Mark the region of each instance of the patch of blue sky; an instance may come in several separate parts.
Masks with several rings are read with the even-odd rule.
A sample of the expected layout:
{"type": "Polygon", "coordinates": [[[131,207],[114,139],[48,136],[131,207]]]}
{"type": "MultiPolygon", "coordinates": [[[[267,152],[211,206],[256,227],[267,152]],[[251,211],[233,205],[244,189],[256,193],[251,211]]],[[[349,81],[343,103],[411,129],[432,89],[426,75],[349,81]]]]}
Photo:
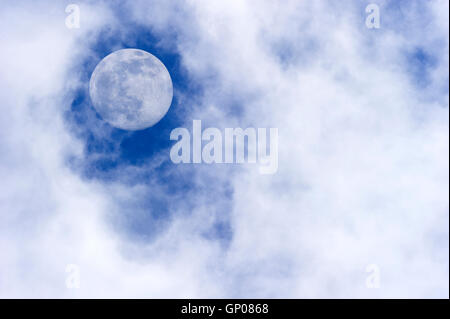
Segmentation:
{"type": "Polygon", "coordinates": [[[319,48],[320,45],[316,39],[304,37],[301,41],[296,41],[296,39],[288,38],[283,38],[275,39],[271,44],[271,52],[277,57],[278,61],[284,68],[295,67],[301,66],[302,67],[306,67],[312,63],[316,58],[314,54],[319,48]]]}
{"type": "MultiPolygon", "coordinates": [[[[447,45],[447,39],[435,37],[435,38],[422,39],[427,43],[420,43],[417,41],[411,41],[412,46],[406,46],[402,51],[402,69],[409,78],[412,84],[419,90],[427,88],[432,82],[431,74],[439,65],[441,60],[446,57],[441,56],[442,49],[447,45]]],[[[382,8],[381,16],[383,29],[406,35],[414,39],[416,33],[422,33],[422,31],[427,29],[434,20],[434,16],[426,2],[422,1],[388,1],[382,8]]],[[[448,90],[448,78],[442,85],[439,92],[432,91],[431,95],[439,95],[448,90]]]]}
{"type": "MultiPolygon", "coordinates": [[[[395,61],[391,61],[397,63],[400,69],[409,79],[417,91],[425,89],[432,83],[432,74],[445,57],[441,56],[442,49],[446,46],[447,40],[443,38],[426,39],[428,43],[421,43],[418,41],[414,41],[415,34],[421,34],[423,30],[429,29],[429,25],[434,19],[433,14],[425,1],[421,1],[399,0],[400,1],[383,1],[379,3],[380,13],[380,29],[373,29],[363,28],[364,34],[365,50],[363,54],[367,59],[371,59],[377,56],[383,56],[387,53],[379,50],[378,49],[380,34],[393,33],[403,36],[410,37],[412,41],[406,41],[403,48],[399,49],[400,54],[395,61]]],[[[437,91],[427,92],[426,98],[431,99],[448,91],[448,86],[449,82],[447,76],[447,81],[444,81],[437,91]]],[[[359,9],[361,22],[368,16],[363,7],[367,5],[366,3],[361,3],[359,9]]]]}
{"type": "MultiPolygon", "coordinates": [[[[202,235],[206,238],[213,240],[230,241],[232,234],[227,215],[231,207],[230,201],[233,192],[227,182],[219,183],[209,182],[210,174],[202,175],[201,170],[174,164],[170,160],[169,151],[173,142],[169,138],[172,129],[183,125],[190,116],[191,108],[189,104],[181,104],[178,98],[180,93],[192,99],[202,94],[202,83],[189,78],[181,65],[180,57],[173,47],[160,44],[159,38],[149,29],[131,22],[127,23],[125,18],[120,30],[104,30],[91,47],[94,55],[74,66],[80,78],[81,85],[73,93],[74,98],[70,109],[66,114],[66,121],[76,136],[84,142],[85,152],[83,158],[68,158],[69,165],[85,178],[98,180],[104,183],[119,181],[127,185],[147,185],[146,191],[136,199],[118,200],[119,212],[112,212],[110,217],[113,227],[119,232],[136,240],[151,240],[168,226],[173,214],[177,213],[191,214],[200,203],[208,208],[217,218],[202,235]],[[140,131],[125,131],[112,127],[97,114],[91,103],[89,95],[89,80],[92,72],[99,61],[111,52],[122,48],[137,48],[150,52],[162,61],[170,73],[174,88],[174,95],[171,107],[165,117],[154,126],[140,131]],[[199,181],[193,176],[202,176],[199,181]]],[[[233,111],[237,117],[240,111],[233,111]]]]}
{"type": "Polygon", "coordinates": [[[437,66],[437,58],[435,57],[429,52],[425,48],[417,47],[412,50],[405,53],[407,66],[406,67],[409,71],[408,73],[416,86],[421,87],[427,87],[430,83],[430,74],[431,70],[437,66]]]}

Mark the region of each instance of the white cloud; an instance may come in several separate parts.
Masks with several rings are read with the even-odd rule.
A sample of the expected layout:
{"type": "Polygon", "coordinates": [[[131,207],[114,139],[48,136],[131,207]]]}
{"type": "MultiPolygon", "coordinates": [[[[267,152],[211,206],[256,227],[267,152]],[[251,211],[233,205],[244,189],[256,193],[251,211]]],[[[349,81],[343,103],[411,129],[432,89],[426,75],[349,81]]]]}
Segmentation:
{"type": "Polygon", "coordinates": [[[82,155],[82,142],[74,138],[61,117],[71,102],[68,93],[74,77],[67,74],[77,58],[91,54],[88,47],[101,26],[120,27],[106,6],[82,5],[81,28],[75,31],[64,28],[65,9],[49,5],[5,8],[0,15],[0,36],[9,45],[0,53],[2,112],[1,123],[0,196],[0,295],[8,297],[236,297],[448,297],[448,2],[440,1],[403,7],[403,17],[386,1],[381,6],[381,30],[365,29],[364,7],[348,1],[340,4],[324,1],[305,2],[218,1],[163,2],[130,1],[133,19],[149,26],[178,51],[191,78],[207,87],[201,98],[184,97],[188,107],[196,106],[193,117],[220,127],[248,126],[279,128],[279,170],[275,176],[261,176],[249,166],[239,170],[198,168],[196,177],[201,184],[230,182],[234,191],[229,214],[234,235],[228,247],[199,235],[216,219],[206,193],[199,197],[192,215],[184,214],[181,202],[169,228],[149,244],[136,243],[117,234],[106,221],[110,213],[121,209],[119,202],[145,194],[146,184],[133,187],[83,180],[63,162],[68,154],[82,155]],[[404,53],[422,46],[437,59],[426,87],[417,87],[404,53]],[[71,263],[80,264],[81,289],[65,289],[65,265],[71,263]],[[366,289],[366,266],[370,264],[378,264],[381,272],[380,289],[366,289]],[[232,116],[226,108],[234,98],[243,108],[242,116],[232,116]],[[177,34],[176,42],[163,36],[177,34]]]}

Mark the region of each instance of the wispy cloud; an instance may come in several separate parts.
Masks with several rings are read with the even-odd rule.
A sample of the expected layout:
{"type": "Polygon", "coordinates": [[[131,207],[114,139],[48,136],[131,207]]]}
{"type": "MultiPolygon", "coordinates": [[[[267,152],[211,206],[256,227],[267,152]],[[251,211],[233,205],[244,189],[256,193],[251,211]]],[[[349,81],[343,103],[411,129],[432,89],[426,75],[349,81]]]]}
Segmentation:
{"type": "Polygon", "coordinates": [[[70,30],[65,27],[64,5],[24,3],[6,5],[0,14],[0,34],[3,44],[0,55],[2,115],[0,119],[0,296],[7,297],[448,297],[448,195],[449,189],[448,80],[448,1],[379,2],[381,13],[381,29],[366,29],[364,5],[355,1],[285,1],[283,5],[267,1],[129,1],[120,5],[81,3],[81,28],[70,30]],[[145,44],[161,50],[174,70],[174,113],[154,131],[132,134],[111,129],[96,116],[84,91],[91,70],[106,51],[145,44]],[[279,127],[279,167],[277,175],[258,175],[257,167],[230,165],[175,165],[168,162],[169,144],[164,143],[164,134],[179,125],[190,126],[194,118],[215,127],[279,127]],[[82,283],[79,289],[66,289],[66,264],[78,264],[82,283]],[[366,266],[375,263],[380,269],[380,289],[366,288],[366,266]],[[127,147],[127,141],[152,144],[150,151],[127,147]]]}

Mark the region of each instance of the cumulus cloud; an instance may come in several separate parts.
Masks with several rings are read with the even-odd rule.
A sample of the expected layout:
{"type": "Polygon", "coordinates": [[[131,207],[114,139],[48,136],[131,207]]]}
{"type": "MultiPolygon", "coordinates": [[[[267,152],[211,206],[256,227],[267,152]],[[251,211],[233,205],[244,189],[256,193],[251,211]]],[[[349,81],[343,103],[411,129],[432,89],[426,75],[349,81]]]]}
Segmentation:
{"type": "MultiPolygon", "coordinates": [[[[366,29],[364,5],[355,1],[290,1],[282,3],[255,1],[132,1],[123,4],[121,17],[110,4],[81,3],[81,29],[69,30],[64,26],[64,7],[49,2],[37,5],[25,2],[7,5],[0,14],[0,37],[6,45],[0,54],[2,111],[0,141],[0,211],[0,295],[4,297],[448,297],[448,117],[448,1],[398,3],[381,0],[381,29],[366,29]],[[163,183],[158,169],[169,151],[163,147],[148,163],[122,164],[113,179],[89,178],[81,173],[87,157],[85,141],[77,132],[76,126],[65,118],[74,99],[74,88],[83,85],[82,62],[95,54],[92,48],[104,32],[123,37],[131,34],[120,18],[150,29],[161,45],[177,53],[189,81],[201,88],[195,95],[174,86],[175,95],[187,111],[182,121],[189,128],[194,118],[215,127],[277,127],[279,131],[279,169],[276,175],[259,175],[256,166],[172,166],[164,173],[176,183],[163,183]],[[81,284],[80,289],[66,289],[66,264],[79,264],[81,284]],[[380,289],[366,288],[366,266],[376,264],[380,271],[380,289]],[[151,238],[129,230],[144,220],[153,231],[151,238]],[[158,219],[151,211],[163,209],[167,214],[158,219]],[[190,185],[175,192],[174,184],[190,185]],[[76,166],[69,164],[69,158],[77,158],[76,166]]],[[[93,119],[86,118],[95,135],[115,140],[110,128],[93,126],[93,119]]]]}

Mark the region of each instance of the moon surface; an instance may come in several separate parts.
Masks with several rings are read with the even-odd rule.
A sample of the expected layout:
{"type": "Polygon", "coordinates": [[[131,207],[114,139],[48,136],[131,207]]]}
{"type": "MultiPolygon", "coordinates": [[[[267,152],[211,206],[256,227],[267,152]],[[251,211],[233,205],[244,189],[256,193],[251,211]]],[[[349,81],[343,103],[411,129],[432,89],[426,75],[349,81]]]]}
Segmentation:
{"type": "Polygon", "coordinates": [[[152,126],[161,120],[167,112],[171,104],[173,96],[173,88],[170,75],[163,63],[157,58],[148,52],[137,49],[123,49],[111,53],[99,62],[91,76],[89,87],[89,93],[94,107],[103,119],[116,128],[127,130],[141,130],[152,126]]]}

